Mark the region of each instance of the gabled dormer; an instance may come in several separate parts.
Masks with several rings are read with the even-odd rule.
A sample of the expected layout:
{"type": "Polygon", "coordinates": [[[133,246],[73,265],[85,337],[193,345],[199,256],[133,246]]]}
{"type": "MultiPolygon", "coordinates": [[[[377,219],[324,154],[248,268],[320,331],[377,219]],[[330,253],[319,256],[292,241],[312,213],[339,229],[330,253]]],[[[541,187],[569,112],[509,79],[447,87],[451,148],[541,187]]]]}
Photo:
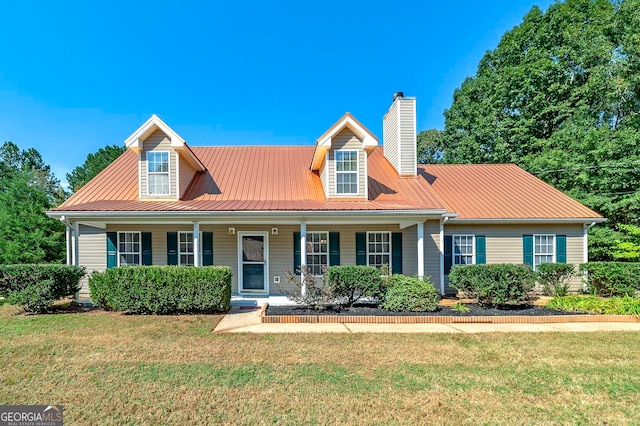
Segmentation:
{"type": "Polygon", "coordinates": [[[327,199],[331,200],[352,199],[368,199],[367,157],[378,144],[378,139],[356,119],[348,111],[317,140],[311,167],[311,171],[317,171],[321,179],[327,199]]]}
{"type": "Polygon", "coordinates": [[[154,114],[125,141],[126,148],[138,153],[139,199],[144,200],[179,200],[183,195],[196,173],[203,172],[207,170],[181,137],[154,114]]]}

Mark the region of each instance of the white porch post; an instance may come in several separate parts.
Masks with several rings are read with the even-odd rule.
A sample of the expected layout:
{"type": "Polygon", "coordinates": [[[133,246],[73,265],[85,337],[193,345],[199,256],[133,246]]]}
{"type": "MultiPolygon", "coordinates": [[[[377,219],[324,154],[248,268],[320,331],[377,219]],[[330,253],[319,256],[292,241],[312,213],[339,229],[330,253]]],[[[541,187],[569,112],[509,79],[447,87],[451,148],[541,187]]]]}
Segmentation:
{"type": "Polygon", "coordinates": [[[418,264],[417,266],[418,270],[418,276],[421,280],[424,276],[424,223],[420,221],[417,225],[417,252],[418,260],[417,258],[418,264]]]}
{"type": "Polygon", "coordinates": [[[301,257],[300,262],[301,276],[302,284],[301,289],[303,296],[306,292],[306,287],[304,282],[304,278],[306,271],[306,222],[301,222],[300,227],[300,255],[301,257]]]}
{"type": "MultiPolygon", "coordinates": [[[[583,263],[587,263],[588,261],[588,231],[590,227],[589,225],[585,224],[583,226],[583,263]]],[[[588,288],[587,281],[588,278],[586,269],[583,273],[583,291],[587,292],[588,288]]]]}
{"type": "Polygon", "coordinates": [[[73,255],[72,264],[78,266],[79,266],[79,223],[75,222],[72,224],[73,228],[72,237],[73,235],[72,244],[72,251],[73,255]]]}
{"type": "Polygon", "coordinates": [[[439,234],[440,262],[440,289],[441,295],[445,295],[445,291],[444,276],[445,276],[444,269],[444,219],[441,219],[439,224],[440,226],[439,230],[439,234]]]}
{"type": "Polygon", "coordinates": [[[194,266],[203,266],[201,265],[200,254],[200,246],[199,241],[200,243],[199,232],[199,222],[194,222],[193,225],[193,244],[194,262],[194,266]]]}
{"type": "Polygon", "coordinates": [[[66,248],[66,264],[68,265],[72,265],[72,227],[67,224],[65,224],[66,248]]]}

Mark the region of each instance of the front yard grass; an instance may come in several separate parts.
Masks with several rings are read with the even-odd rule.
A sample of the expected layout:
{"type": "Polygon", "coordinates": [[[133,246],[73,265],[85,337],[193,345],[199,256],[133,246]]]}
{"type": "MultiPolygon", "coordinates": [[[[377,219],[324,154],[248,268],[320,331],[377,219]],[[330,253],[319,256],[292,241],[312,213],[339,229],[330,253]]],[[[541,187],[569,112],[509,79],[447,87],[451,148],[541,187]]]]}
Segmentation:
{"type": "Polygon", "coordinates": [[[99,311],[16,317],[14,306],[0,305],[0,404],[64,404],[66,424],[402,424],[630,424],[640,419],[640,332],[473,334],[266,334],[214,334],[210,332],[222,316],[130,316],[99,311]]]}

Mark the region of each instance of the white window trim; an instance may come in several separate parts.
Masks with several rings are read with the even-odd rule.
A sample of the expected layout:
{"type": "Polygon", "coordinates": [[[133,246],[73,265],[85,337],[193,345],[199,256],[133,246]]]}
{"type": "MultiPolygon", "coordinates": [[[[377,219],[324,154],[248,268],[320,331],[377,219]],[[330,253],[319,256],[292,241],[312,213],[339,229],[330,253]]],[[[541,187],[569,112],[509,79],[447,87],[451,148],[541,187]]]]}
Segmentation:
{"type": "Polygon", "coordinates": [[[334,193],[338,196],[357,196],[360,192],[360,175],[359,164],[360,152],[355,149],[342,149],[334,151],[334,159],[333,163],[334,173],[334,193]],[[337,170],[337,163],[338,165],[337,154],[339,152],[356,152],[356,172],[351,171],[347,172],[337,170]],[[352,193],[338,193],[338,174],[351,174],[356,173],[356,192],[352,193]]]}
{"type": "MultiPolygon", "coordinates": [[[[389,256],[389,260],[388,265],[390,273],[393,273],[392,268],[393,255],[392,238],[391,231],[366,231],[366,248],[367,266],[376,266],[374,265],[370,265],[369,258],[370,253],[369,250],[369,234],[378,234],[385,233],[389,235],[389,250],[388,254],[389,256]]],[[[384,253],[371,253],[374,254],[386,254],[384,253]]]]}
{"type": "MultiPolygon", "coordinates": [[[[309,236],[310,234],[319,233],[326,233],[327,237],[327,253],[326,251],[327,259],[327,264],[326,266],[327,268],[331,266],[330,259],[330,233],[327,231],[315,230],[313,231],[307,231],[306,234],[306,239],[307,245],[309,242],[309,236]]],[[[307,257],[305,265],[308,269],[309,266],[308,261],[308,256],[310,255],[321,254],[323,253],[310,253],[306,248],[305,250],[305,254],[307,257]]],[[[322,274],[318,275],[316,276],[321,276],[322,274]]]]}
{"type": "Polygon", "coordinates": [[[147,184],[147,194],[155,196],[163,196],[167,197],[171,196],[171,171],[170,166],[171,160],[171,155],[170,151],[146,151],[146,162],[147,184]],[[155,154],[158,153],[167,153],[167,172],[149,172],[149,154],[155,154]],[[168,194],[162,194],[152,193],[150,189],[150,175],[163,175],[166,174],[168,178],[168,194]]]}
{"type": "MultiPolygon", "coordinates": [[[[184,254],[193,254],[193,252],[189,253],[180,251],[180,235],[183,234],[189,234],[193,235],[193,231],[178,231],[178,265],[182,265],[181,260],[181,255],[184,254]]],[[[203,256],[202,243],[202,232],[199,232],[199,247],[200,245],[199,255],[200,265],[202,265],[203,256]]]]}
{"type": "Polygon", "coordinates": [[[452,234],[452,241],[451,245],[452,255],[452,266],[464,265],[460,263],[456,263],[455,244],[455,237],[472,237],[472,264],[476,265],[476,238],[475,234],[452,234]]]}
{"type": "MultiPolygon", "coordinates": [[[[139,252],[137,253],[139,256],[139,261],[138,266],[142,266],[142,240],[140,231],[118,231],[117,236],[117,248],[116,252],[117,254],[117,266],[119,267],[121,266],[120,261],[120,257],[121,253],[128,254],[137,254],[134,252],[120,252],[120,234],[138,234],[139,246],[139,252]]],[[[131,266],[133,265],[128,265],[131,266]]]]}
{"type": "MultiPolygon", "coordinates": [[[[536,237],[552,237],[552,263],[557,263],[556,254],[556,234],[533,234],[532,245],[533,245],[532,249],[533,257],[533,264],[534,270],[537,270],[536,255],[544,255],[536,252],[536,237]]],[[[545,256],[548,254],[544,254],[545,256]]]]}

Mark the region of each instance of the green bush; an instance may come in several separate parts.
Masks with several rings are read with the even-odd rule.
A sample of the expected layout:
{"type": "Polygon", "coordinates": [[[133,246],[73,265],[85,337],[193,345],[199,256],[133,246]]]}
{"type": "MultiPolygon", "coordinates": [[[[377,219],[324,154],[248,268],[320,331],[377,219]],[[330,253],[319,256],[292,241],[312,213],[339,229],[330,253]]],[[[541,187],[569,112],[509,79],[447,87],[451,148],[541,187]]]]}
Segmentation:
{"type": "Polygon", "coordinates": [[[94,272],[88,280],[93,303],[108,310],[123,311],[138,314],[167,314],[224,312],[229,309],[231,296],[231,268],[224,266],[189,267],[185,266],[133,266],[107,269],[103,272],[94,272]]]}
{"type": "Polygon", "coordinates": [[[481,264],[479,265],[461,265],[454,267],[449,275],[450,286],[468,295],[468,297],[476,299],[479,304],[486,305],[518,304],[526,302],[529,293],[535,286],[535,273],[529,266],[512,264],[481,264]]]}
{"type": "Polygon", "coordinates": [[[19,265],[0,265],[0,296],[6,297],[9,302],[20,306],[27,312],[36,313],[46,311],[56,301],[63,298],[74,296],[80,288],[80,280],[85,274],[85,268],[71,265],[51,264],[23,264],[19,265]]]}
{"type": "Polygon", "coordinates": [[[640,289],[640,263],[634,262],[591,262],[580,265],[580,271],[587,274],[587,290],[589,293],[605,297],[618,296],[635,296],[640,289]]]}
{"type": "Polygon", "coordinates": [[[327,269],[327,285],[329,293],[336,298],[346,300],[347,305],[352,306],[354,302],[364,296],[369,296],[379,298],[383,295],[383,281],[381,275],[380,270],[372,266],[356,265],[347,265],[343,266],[332,266],[327,269]]]}
{"type": "Polygon", "coordinates": [[[559,297],[553,299],[545,306],[549,308],[573,312],[583,312],[597,314],[624,315],[640,315],[640,298],[626,296],[620,297],[602,298],[597,296],[587,295],[569,295],[571,296],[559,297]]]}
{"type": "Polygon", "coordinates": [[[563,263],[544,263],[537,266],[538,268],[537,274],[539,283],[542,285],[544,295],[551,296],[565,296],[568,294],[569,286],[569,282],[574,275],[575,265],[563,263]]]}
{"type": "Polygon", "coordinates": [[[386,292],[381,307],[388,310],[398,312],[408,311],[413,312],[418,312],[435,311],[438,306],[440,296],[434,285],[427,276],[423,279],[401,275],[393,275],[388,279],[386,292]]]}

